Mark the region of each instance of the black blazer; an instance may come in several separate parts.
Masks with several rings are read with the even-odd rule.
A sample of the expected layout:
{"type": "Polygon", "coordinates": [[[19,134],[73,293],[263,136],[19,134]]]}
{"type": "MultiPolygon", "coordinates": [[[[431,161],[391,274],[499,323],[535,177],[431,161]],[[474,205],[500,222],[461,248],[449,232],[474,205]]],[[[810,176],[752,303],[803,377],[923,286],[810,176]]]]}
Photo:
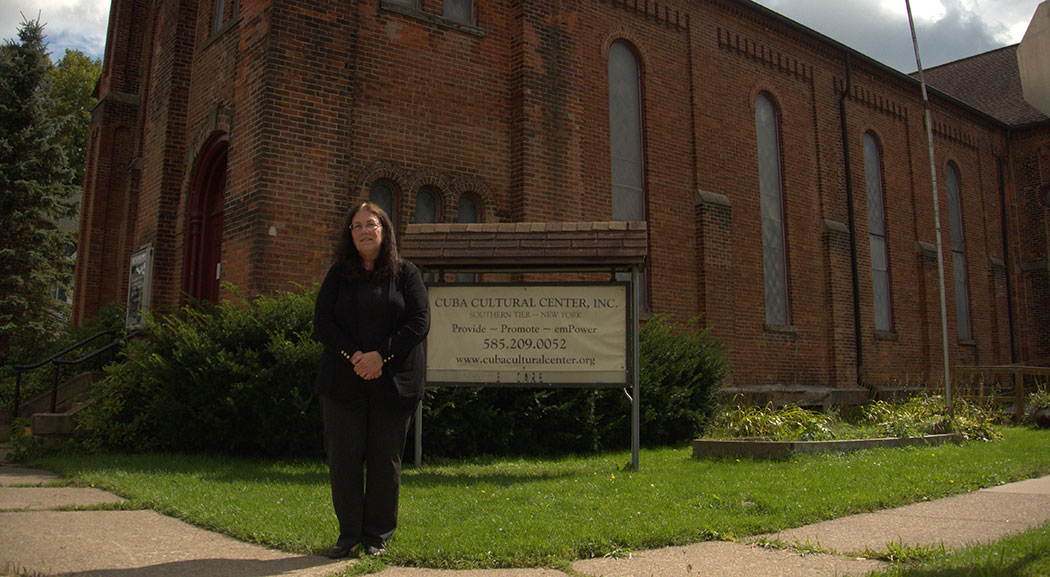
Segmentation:
{"type": "Polygon", "coordinates": [[[430,324],[429,299],[419,269],[407,261],[400,261],[400,274],[388,280],[389,286],[384,291],[388,296],[385,326],[363,326],[356,321],[359,314],[356,293],[357,284],[346,281],[340,264],[332,265],[320,288],[315,305],[313,337],[323,344],[323,351],[315,384],[317,392],[341,398],[352,397],[363,388],[366,382],[356,375],[348,358],[361,348],[358,344],[365,335],[370,341],[382,343],[377,350],[385,361],[379,381],[393,385],[402,400],[412,403],[422,398],[426,372],[425,340],[430,324]]]}

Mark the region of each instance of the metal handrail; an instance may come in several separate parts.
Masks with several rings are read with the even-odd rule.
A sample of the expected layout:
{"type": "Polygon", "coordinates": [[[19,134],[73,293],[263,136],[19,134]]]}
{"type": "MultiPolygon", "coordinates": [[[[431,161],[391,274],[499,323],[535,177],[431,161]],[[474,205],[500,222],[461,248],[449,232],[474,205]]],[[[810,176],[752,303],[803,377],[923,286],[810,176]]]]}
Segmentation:
{"type": "Polygon", "coordinates": [[[63,359],[59,357],[107,335],[111,336],[119,334],[119,330],[111,329],[97,333],[78,342],[57,353],[53,354],[47,358],[36,363],[12,366],[16,373],[12,419],[18,419],[20,410],[20,393],[22,373],[42,367],[50,362],[54,368],[52,392],[50,406],[50,412],[54,413],[57,406],[57,392],[59,384],[60,366],[72,366],[80,364],[116,347],[128,339],[139,334],[141,330],[137,329],[102,346],[78,359],[72,360],[63,359]]]}

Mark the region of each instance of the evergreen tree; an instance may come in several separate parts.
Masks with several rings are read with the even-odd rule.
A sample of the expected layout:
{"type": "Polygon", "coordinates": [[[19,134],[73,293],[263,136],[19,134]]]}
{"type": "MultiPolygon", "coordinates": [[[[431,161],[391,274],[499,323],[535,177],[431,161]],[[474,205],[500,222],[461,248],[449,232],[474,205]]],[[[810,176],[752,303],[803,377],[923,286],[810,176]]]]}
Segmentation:
{"type": "Polygon", "coordinates": [[[53,333],[65,324],[67,304],[54,299],[55,289],[68,287],[73,265],[66,256],[74,234],[60,231],[55,223],[75,212],[70,198],[75,189],[64,151],[56,136],[56,123],[48,114],[51,64],[46,48],[42,25],[38,21],[24,20],[19,30],[17,41],[5,41],[0,48],[0,365],[12,362],[10,356],[15,348],[31,350],[34,344],[50,341],[53,333]]]}

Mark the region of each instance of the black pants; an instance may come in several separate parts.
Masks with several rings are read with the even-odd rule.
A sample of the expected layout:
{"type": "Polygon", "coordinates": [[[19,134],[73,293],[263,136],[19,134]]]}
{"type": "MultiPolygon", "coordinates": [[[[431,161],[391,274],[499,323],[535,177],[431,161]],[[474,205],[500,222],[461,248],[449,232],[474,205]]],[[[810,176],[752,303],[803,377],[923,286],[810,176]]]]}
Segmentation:
{"type": "Polygon", "coordinates": [[[352,543],[360,542],[367,546],[380,546],[390,539],[397,525],[401,465],[409,424],[416,405],[406,406],[378,390],[373,390],[360,399],[342,400],[322,395],[321,404],[334,509],[339,523],[340,541],[352,543]]]}

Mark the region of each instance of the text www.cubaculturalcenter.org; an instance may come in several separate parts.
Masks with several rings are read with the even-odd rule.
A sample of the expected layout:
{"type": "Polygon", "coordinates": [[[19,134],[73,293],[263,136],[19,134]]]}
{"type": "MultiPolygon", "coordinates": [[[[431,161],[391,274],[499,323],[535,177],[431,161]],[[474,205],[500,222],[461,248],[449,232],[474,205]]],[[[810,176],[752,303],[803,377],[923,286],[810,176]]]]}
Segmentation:
{"type": "Polygon", "coordinates": [[[594,366],[596,361],[595,357],[563,357],[555,356],[551,357],[546,355],[534,356],[519,355],[515,356],[503,356],[496,354],[482,357],[456,357],[457,363],[461,365],[518,365],[579,365],[594,366]]]}

